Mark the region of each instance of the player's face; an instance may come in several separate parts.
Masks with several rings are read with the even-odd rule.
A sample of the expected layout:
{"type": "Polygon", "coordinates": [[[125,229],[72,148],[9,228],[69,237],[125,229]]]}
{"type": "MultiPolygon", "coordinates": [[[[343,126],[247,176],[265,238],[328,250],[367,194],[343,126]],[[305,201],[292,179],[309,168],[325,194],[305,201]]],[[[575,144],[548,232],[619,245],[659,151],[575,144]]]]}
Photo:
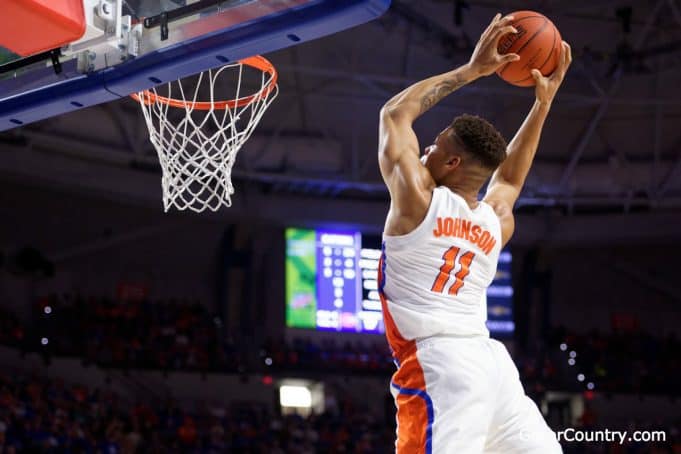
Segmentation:
{"type": "Polygon", "coordinates": [[[433,144],[429,146],[425,149],[424,154],[421,158],[422,163],[429,171],[435,182],[439,184],[442,180],[449,172],[451,165],[452,158],[455,152],[454,142],[451,136],[450,128],[447,128],[438,134],[433,144]]]}

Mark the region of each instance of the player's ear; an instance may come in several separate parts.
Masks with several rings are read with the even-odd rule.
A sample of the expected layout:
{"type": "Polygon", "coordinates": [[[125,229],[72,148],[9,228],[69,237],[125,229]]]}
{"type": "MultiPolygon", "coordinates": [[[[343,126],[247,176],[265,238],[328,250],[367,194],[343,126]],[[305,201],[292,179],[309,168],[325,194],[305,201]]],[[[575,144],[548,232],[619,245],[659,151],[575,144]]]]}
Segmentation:
{"type": "Polygon", "coordinates": [[[460,155],[456,154],[452,154],[447,160],[445,164],[449,170],[452,170],[457,168],[461,165],[462,161],[462,157],[460,155]]]}

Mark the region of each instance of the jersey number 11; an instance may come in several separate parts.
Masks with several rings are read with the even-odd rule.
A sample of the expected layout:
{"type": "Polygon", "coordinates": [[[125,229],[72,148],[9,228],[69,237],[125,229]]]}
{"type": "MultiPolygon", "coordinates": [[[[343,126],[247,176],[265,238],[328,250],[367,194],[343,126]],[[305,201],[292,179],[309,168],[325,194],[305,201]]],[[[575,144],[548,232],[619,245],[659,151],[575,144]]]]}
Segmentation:
{"type": "Polygon", "coordinates": [[[448,295],[457,295],[459,291],[464,285],[464,280],[469,273],[470,266],[476,254],[470,251],[462,253],[459,257],[460,248],[452,246],[443,255],[444,263],[440,268],[439,273],[434,282],[431,290],[437,292],[442,293],[448,280],[454,268],[457,257],[460,267],[458,271],[454,276],[455,280],[453,284],[449,287],[448,295]]]}

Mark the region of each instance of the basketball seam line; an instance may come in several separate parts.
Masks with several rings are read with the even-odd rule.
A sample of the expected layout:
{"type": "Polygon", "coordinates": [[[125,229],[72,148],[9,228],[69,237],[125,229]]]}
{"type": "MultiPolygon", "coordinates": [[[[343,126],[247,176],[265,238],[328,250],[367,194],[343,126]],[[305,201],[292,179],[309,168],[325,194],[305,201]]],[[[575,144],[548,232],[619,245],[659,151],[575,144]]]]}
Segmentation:
{"type": "MultiPolygon", "coordinates": [[[[544,62],[537,69],[541,70],[549,60],[555,51],[555,46],[556,38],[557,32],[556,34],[556,30],[554,27],[553,39],[551,49],[551,51],[544,62]]],[[[524,79],[514,81],[508,83],[520,83],[532,78],[531,74],[529,77],[523,78],[524,79]]]]}

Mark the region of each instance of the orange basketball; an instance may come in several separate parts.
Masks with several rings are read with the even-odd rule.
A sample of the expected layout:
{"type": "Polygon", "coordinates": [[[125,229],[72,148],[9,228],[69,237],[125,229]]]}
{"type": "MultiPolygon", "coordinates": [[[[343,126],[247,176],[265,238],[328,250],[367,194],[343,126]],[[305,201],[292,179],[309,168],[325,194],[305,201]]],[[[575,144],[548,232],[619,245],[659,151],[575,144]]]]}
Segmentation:
{"type": "Polygon", "coordinates": [[[498,49],[499,53],[518,53],[520,60],[508,63],[497,70],[497,75],[510,84],[523,87],[534,86],[535,82],[531,75],[531,70],[536,68],[544,75],[550,75],[557,67],[561,50],[561,35],[553,23],[542,14],[531,11],[519,11],[509,14],[514,17],[512,24],[518,31],[518,33],[504,35],[499,42],[498,49]]]}

